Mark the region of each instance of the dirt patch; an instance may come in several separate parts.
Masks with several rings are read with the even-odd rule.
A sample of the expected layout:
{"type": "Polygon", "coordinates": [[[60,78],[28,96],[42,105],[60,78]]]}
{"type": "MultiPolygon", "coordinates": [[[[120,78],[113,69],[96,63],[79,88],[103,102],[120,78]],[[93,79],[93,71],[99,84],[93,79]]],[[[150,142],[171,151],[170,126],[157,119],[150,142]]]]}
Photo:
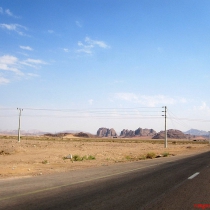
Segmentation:
{"type": "Polygon", "coordinates": [[[164,148],[164,144],[161,142],[148,140],[148,142],[142,140],[130,142],[124,139],[121,142],[118,138],[116,141],[112,139],[106,139],[98,141],[93,139],[78,139],[71,136],[70,138],[54,140],[49,139],[45,140],[39,138],[31,140],[23,140],[19,143],[16,139],[0,139],[0,179],[11,177],[26,176],[35,176],[45,174],[79,169],[114,164],[119,162],[123,162],[141,160],[145,159],[148,153],[153,153],[157,156],[161,157],[165,156],[195,153],[203,151],[209,151],[209,147],[208,144],[198,143],[184,143],[180,141],[176,141],[176,144],[169,142],[168,145],[168,149],[164,148]],[[74,161],[71,159],[64,158],[70,155],[80,157],[82,158],[73,159],[79,161],[74,161]]]}

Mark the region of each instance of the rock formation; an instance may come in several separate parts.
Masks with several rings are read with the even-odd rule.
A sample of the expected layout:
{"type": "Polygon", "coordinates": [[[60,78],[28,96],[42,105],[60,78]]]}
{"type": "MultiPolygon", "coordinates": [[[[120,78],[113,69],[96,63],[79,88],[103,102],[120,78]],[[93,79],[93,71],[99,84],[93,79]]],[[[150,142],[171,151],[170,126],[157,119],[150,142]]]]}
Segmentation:
{"type": "Polygon", "coordinates": [[[145,129],[139,128],[135,130],[136,131],[125,129],[123,129],[120,134],[121,137],[132,137],[137,136],[135,137],[142,136],[152,136],[156,135],[156,131],[152,129],[145,129]]]}
{"type": "Polygon", "coordinates": [[[152,129],[149,129],[145,128],[147,129],[137,128],[139,129],[135,130],[135,135],[138,136],[154,136],[156,133],[156,131],[152,129]]]}
{"type": "Polygon", "coordinates": [[[117,134],[113,128],[110,129],[106,128],[99,128],[97,132],[97,136],[102,137],[116,137],[117,135],[117,134]]]}
{"type": "Polygon", "coordinates": [[[127,137],[131,137],[135,136],[135,131],[130,130],[126,129],[123,129],[120,134],[120,136],[127,137]]]}
{"type": "MultiPolygon", "coordinates": [[[[184,134],[182,131],[173,129],[169,129],[168,131],[167,129],[167,137],[173,139],[187,139],[188,135],[184,134]]],[[[153,138],[154,139],[164,139],[165,137],[165,131],[160,131],[160,132],[156,134],[153,138]]]]}

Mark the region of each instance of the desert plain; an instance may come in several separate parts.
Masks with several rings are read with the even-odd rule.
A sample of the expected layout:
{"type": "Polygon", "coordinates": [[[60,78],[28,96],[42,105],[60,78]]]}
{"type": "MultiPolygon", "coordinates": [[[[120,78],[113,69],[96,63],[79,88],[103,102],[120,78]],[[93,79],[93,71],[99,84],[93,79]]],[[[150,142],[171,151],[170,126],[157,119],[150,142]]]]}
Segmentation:
{"type": "Polygon", "coordinates": [[[209,151],[210,147],[208,141],[200,140],[182,140],[168,139],[168,144],[167,148],[164,148],[164,140],[158,140],[131,138],[132,139],[94,138],[85,138],[77,137],[77,138],[70,134],[64,138],[60,138],[40,136],[23,136],[19,143],[17,137],[18,136],[0,136],[0,179],[15,178],[33,176],[40,176],[46,174],[58,173],[73,170],[78,170],[93,167],[101,167],[113,164],[117,164],[132,161],[143,161],[149,158],[167,158],[168,156],[193,154],[209,151]],[[68,158],[72,156],[72,160],[68,158]]]}

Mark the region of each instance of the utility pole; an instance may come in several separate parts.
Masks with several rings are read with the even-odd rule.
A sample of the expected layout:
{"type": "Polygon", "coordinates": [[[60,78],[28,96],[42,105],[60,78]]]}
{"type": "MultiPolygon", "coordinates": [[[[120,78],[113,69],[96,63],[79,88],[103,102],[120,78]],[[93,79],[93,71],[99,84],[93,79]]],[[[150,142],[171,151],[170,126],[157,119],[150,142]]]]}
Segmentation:
{"type": "Polygon", "coordinates": [[[18,133],[18,142],[20,142],[20,131],[21,117],[21,113],[23,110],[24,109],[18,108],[16,109],[19,110],[19,120],[18,133]]]}
{"type": "Polygon", "coordinates": [[[208,131],[209,133],[209,145],[210,143],[210,131],[208,131]]]}
{"type": "Polygon", "coordinates": [[[164,148],[167,148],[167,119],[166,121],[167,117],[167,107],[165,106],[161,108],[164,108],[164,111],[161,112],[164,112],[164,115],[161,115],[165,117],[165,139],[164,148]]]}

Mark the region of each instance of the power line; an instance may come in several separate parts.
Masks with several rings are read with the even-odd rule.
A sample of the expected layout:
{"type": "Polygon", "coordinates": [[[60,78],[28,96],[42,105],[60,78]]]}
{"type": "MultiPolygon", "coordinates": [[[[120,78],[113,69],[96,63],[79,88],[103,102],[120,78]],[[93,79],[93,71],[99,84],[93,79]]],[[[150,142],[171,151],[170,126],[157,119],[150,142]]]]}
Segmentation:
{"type": "Polygon", "coordinates": [[[184,127],[186,127],[186,129],[190,129],[189,125],[188,125],[182,121],[177,120],[177,118],[174,113],[173,114],[170,110],[168,111],[169,117],[169,118],[173,124],[174,121],[178,124],[184,127]]]}
{"type": "MultiPolygon", "coordinates": [[[[26,111],[42,111],[63,112],[72,112],[75,114],[93,114],[88,117],[100,117],[103,115],[110,115],[114,114],[122,116],[127,116],[127,115],[131,116],[138,115],[135,117],[140,118],[157,117],[160,115],[155,115],[151,114],[147,115],[141,115],[141,113],[160,113],[161,117],[162,107],[132,107],[134,108],[129,107],[127,108],[98,108],[78,109],[59,109],[39,108],[22,108],[26,111]],[[144,110],[147,109],[149,110],[144,110]]],[[[183,123],[182,125],[186,127],[189,127],[185,125],[184,125],[183,121],[191,121],[206,122],[210,122],[210,120],[206,119],[202,119],[184,118],[176,117],[169,109],[167,118],[171,120],[174,120],[179,121],[183,123]]],[[[15,111],[16,109],[17,108],[12,108],[2,107],[1,109],[0,107],[0,111],[11,111],[11,110],[15,111]]],[[[44,115],[37,115],[37,113],[35,117],[64,117],[62,116],[48,115],[42,116],[44,115]]],[[[75,115],[73,116],[64,116],[67,117],[72,117],[76,118],[87,117],[83,115],[75,115]]],[[[17,116],[12,114],[6,116],[4,112],[4,116],[0,115],[0,117],[8,117],[17,116]]],[[[33,115],[30,115],[24,114],[23,117],[29,116],[33,117],[33,115]]],[[[109,118],[110,116],[106,117],[109,118]]],[[[132,118],[134,117],[129,117],[132,118]]]]}
{"type": "Polygon", "coordinates": [[[57,109],[41,108],[24,108],[24,110],[36,110],[51,111],[80,111],[78,110],[82,111],[80,110],[84,111],[87,110],[85,111],[90,110],[129,110],[134,109],[132,110],[139,109],[160,109],[163,107],[132,107],[134,108],[129,107],[127,108],[96,108],[92,109],[94,108],[82,109],[57,109]]]}
{"type": "Polygon", "coordinates": [[[105,118],[138,118],[153,117],[157,117],[161,116],[161,111],[159,107],[136,107],[132,108],[98,108],[92,109],[94,108],[86,109],[53,109],[33,108],[24,108],[25,112],[24,117],[28,116],[35,117],[51,117],[80,118],[84,117],[105,118]],[[35,114],[27,115],[27,111],[40,111],[61,112],[69,113],[73,114],[69,116],[55,115],[40,115],[35,114]],[[155,110],[153,109],[159,109],[159,111],[155,110]],[[144,114],[144,113],[148,113],[149,114],[144,114]],[[159,113],[160,115],[157,114],[159,113]]]}
{"type": "Polygon", "coordinates": [[[161,116],[157,115],[151,116],[153,115],[147,116],[99,116],[95,115],[89,116],[82,115],[84,116],[79,115],[73,116],[74,115],[68,116],[64,116],[48,115],[22,115],[25,117],[46,117],[50,118],[48,117],[59,118],[96,118],[101,119],[99,118],[104,119],[142,119],[151,118],[149,119],[156,118],[162,118],[161,116]]]}

